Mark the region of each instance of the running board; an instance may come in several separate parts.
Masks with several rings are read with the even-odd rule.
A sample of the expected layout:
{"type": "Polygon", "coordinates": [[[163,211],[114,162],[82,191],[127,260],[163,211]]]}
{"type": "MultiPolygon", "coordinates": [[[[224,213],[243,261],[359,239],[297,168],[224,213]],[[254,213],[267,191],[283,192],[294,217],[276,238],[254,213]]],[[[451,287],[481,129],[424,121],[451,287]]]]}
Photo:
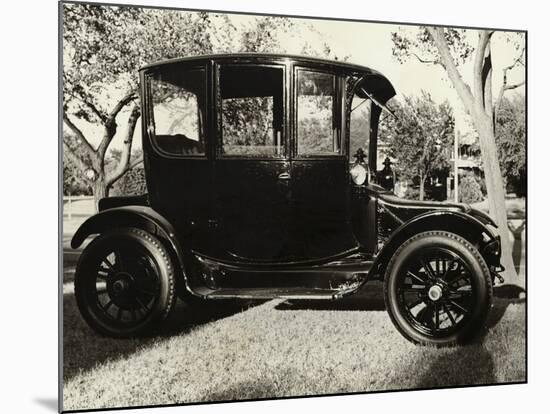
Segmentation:
{"type": "Polygon", "coordinates": [[[307,299],[330,300],[337,299],[345,295],[347,292],[340,290],[333,289],[333,290],[307,288],[297,287],[273,288],[249,288],[245,289],[225,288],[215,290],[203,287],[194,289],[194,292],[206,299],[230,299],[234,298],[241,299],[254,299],[263,300],[280,298],[281,299],[307,299]]]}

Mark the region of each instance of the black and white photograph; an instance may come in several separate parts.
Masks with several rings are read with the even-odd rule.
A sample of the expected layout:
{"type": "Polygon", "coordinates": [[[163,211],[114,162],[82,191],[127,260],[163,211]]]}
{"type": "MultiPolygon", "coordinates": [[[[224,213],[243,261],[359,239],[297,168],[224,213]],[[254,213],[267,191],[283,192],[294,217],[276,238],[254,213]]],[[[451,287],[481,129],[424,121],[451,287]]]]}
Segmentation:
{"type": "Polygon", "coordinates": [[[489,17],[484,26],[428,24],[274,14],[188,8],[183,0],[178,8],[60,1],[59,5],[59,113],[61,265],[60,274],[60,411],[72,411],[201,404],[527,383],[527,29],[520,27],[496,28],[489,17]]]}

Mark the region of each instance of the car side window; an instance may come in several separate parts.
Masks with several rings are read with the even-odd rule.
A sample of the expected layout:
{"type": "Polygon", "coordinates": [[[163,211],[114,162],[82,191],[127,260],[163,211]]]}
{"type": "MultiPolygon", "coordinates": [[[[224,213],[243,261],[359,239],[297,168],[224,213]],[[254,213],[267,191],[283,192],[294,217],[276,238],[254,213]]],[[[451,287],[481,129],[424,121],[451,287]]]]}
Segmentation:
{"type": "Polygon", "coordinates": [[[336,77],[332,74],[299,69],[296,78],[296,113],[297,135],[297,150],[299,155],[331,155],[340,154],[341,148],[340,131],[338,119],[340,113],[337,109],[336,89],[336,77]]]}
{"type": "Polygon", "coordinates": [[[205,155],[204,134],[204,119],[206,88],[206,77],[204,68],[183,69],[178,67],[173,70],[151,75],[149,85],[150,97],[152,104],[152,110],[151,119],[154,131],[153,138],[157,147],[162,151],[172,155],[205,155]]]}
{"type": "Polygon", "coordinates": [[[225,65],[220,67],[220,85],[219,89],[221,118],[221,155],[226,156],[269,157],[278,157],[283,156],[283,144],[284,90],[284,69],[280,67],[270,66],[225,65]]]}

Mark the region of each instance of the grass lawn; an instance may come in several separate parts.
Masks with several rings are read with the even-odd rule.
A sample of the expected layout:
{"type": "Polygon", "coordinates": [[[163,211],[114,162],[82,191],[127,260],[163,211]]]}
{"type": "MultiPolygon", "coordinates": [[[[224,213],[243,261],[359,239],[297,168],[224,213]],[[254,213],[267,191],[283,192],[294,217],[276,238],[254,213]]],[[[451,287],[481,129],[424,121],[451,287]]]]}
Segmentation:
{"type": "Polygon", "coordinates": [[[79,315],[71,289],[67,288],[64,298],[64,410],[76,409],[231,400],[352,392],[525,381],[525,305],[523,301],[495,300],[488,332],[482,342],[465,347],[442,349],[415,346],[402,338],[393,326],[385,311],[379,285],[368,284],[375,292],[332,303],[268,301],[254,306],[249,303],[215,308],[198,313],[180,304],[161,333],[157,337],[129,340],[117,340],[99,337],[86,326],[79,315]]]}

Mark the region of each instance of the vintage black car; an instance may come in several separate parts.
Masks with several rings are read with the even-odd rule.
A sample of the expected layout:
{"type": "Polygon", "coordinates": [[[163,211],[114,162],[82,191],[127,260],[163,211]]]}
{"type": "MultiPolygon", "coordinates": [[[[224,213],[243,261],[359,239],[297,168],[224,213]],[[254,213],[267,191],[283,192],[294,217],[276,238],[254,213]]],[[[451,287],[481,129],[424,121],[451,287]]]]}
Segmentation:
{"type": "Polygon", "coordinates": [[[467,342],[483,331],[491,302],[493,284],[500,270],[500,239],[495,234],[495,222],[486,214],[462,204],[402,200],[374,182],[382,157],[377,148],[378,125],[391,112],[385,103],[396,94],[388,79],[373,69],[348,63],[288,55],[229,54],[177,59],[146,66],[140,70],[144,165],[148,193],[142,196],[105,198],[98,203],[100,212],[83,223],[71,241],[75,249],[91,235],[98,234],[82,252],[75,275],[75,292],[79,309],[90,326],[102,334],[117,337],[135,336],[156,327],[169,314],[177,296],[191,305],[230,298],[253,299],[338,300],[368,287],[367,281],[383,280],[386,305],[393,324],[407,339],[420,344],[448,345],[467,342]]]}

